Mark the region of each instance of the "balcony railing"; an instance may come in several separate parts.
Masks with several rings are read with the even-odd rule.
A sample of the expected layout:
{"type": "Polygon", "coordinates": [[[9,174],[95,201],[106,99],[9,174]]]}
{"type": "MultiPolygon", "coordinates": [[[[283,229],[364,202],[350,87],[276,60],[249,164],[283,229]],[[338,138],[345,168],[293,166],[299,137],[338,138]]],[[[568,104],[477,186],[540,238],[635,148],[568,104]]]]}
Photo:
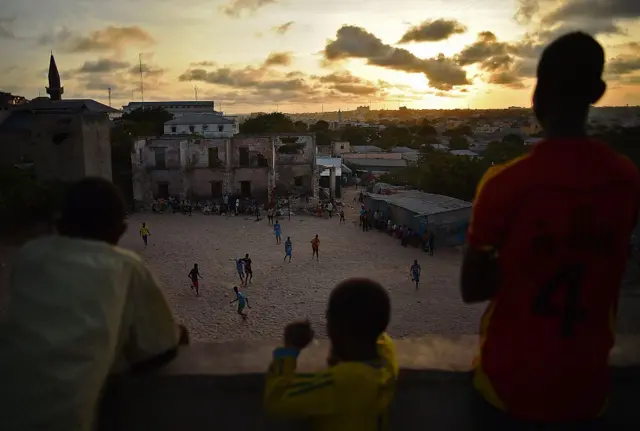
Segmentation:
{"type": "MultiPolygon", "coordinates": [[[[262,408],[262,394],[265,372],[277,341],[240,342],[194,344],[184,348],[175,361],[156,373],[142,376],[122,376],[114,379],[106,392],[99,419],[100,431],[167,430],[225,430],[240,431],[271,430],[275,431],[308,429],[295,422],[275,421],[266,417],[262,408]]],[[[397,352],[401,370],[397,392],[392,406],[390,430],[481,431],[490,429],[479,419],[477,397],[472,387],[470,370],[471,362],[477,351],[477,336],[463,336],[455,338],[428,336],[396,341],[397,352]]],[[[640,413],[637,395],[640,391],[640,336],[619,336],[611,357],[613,388],[608,409],[606,430],[640,430],[640,413]]],[[[299,371],[310,371],[324,367],[328,347],[326,341],[316,342],[300,356],[299,371]]]]}

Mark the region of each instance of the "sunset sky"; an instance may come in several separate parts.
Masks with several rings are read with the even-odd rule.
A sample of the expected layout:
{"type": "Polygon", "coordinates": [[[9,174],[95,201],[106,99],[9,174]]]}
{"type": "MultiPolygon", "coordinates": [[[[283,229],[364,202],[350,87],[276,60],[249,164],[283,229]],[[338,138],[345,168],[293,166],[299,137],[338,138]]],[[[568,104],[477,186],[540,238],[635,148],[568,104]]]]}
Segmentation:
{"type": "Polygon", "coordinates": [[[403,107],[433,109],[529,106],[537,58],[543,46],[558,35],[578,28],[595,35],[606,48],[608,60],[606,79],[610,88],[600,105],[640,105],[640,42],[640,1],[634,0],[269,0],[0,0],[0,90],[32,98],[45,93],[49,52],[53,49],[65,89],[64,98],[93,98],[107,104],[111,86],[113,107],[140,100],[138,57],[142,52],[145,100],[193,100],[196,86],[200,100],[213,100],[226,114],[261,111],[308,112],[324,110],[350,110],[361,104],[370,104],[374,109],[403,107]]]}

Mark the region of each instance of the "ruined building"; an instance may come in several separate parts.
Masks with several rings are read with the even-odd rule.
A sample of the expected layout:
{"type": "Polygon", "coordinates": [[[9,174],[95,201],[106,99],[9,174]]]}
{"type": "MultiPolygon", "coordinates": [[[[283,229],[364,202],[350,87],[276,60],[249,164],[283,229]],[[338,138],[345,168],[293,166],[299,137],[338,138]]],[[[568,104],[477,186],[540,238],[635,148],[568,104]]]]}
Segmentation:
{"type": "Polygon", "coordinates": [[[49,84],[46,90],[50,98],[40,97],[4,112],[0,119],[0,164],[32,169],[36,178],[41,181],[72,182],[87,176],[99,176],[108,179],[112,179],[110,138],[111,124],[107,114],[118,111],[93,100],[86,99],[62,100],[63,89],[55,60],[51,54],[49,74],[49,84]]]}
{"type": "Polygon", "coordinates": [[[174,196],[180,196],[201,199],[219,199],[225,194],[256,198],[259,202],[268,202],[275,198],[291,194],[317,197],[319,175],[315,161],[316,149],[314,134],[273,134],[261,136],[235,135],[231,138],[211,139],[198,139],[191,136],[164,136],[159,138],[139,140],[132,155],[134,200],[147,204],[155,198],[174,196]]]}

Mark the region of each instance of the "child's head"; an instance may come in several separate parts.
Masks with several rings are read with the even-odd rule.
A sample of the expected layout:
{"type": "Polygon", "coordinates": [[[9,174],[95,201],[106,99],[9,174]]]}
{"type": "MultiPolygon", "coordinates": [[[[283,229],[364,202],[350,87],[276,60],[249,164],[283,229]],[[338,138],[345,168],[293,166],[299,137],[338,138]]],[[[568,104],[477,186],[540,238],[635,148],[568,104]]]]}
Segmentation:
{"type": "Polygon", "coordinates": [[[327,333],[331,341],[334,352],[339,355],[343,352],[348,352],[353,348],[358,348],[375,345],[379,337],[387,328],[390,318],[390,299],[385,289],[378,283],[372,280],[364,278],[351,278],[337,285],[331,293],[326,314],[327,322],[327,333]]]}
{"type": "Polygon", "coordinates": [[[237,295],[238,291],[238,286],[234,286],[233,289],[234,293],[236,293],[237,295]]]}
{"type": "Polygon", "coordinates": [[[146,223],[144,222],[142,222],[142,227],[145,227],[146,225],[146,223]]]}
{"type": "Polygon", "coordinates": [[[126,215],[126,204],[119,189],[111,182],[101,178],[93,177],[87,177],[77,182],[71,186],[65,199],[57,226],[58,231],[61,235],[70,237],[102,241],[116,245],[126,229],[125,219],[126,215]]]}
{"type": "Polygon", "coordinates": [[[198,264],[196,263],[194,263],[194,268],[197,269],[198,268],[198,264]]]}

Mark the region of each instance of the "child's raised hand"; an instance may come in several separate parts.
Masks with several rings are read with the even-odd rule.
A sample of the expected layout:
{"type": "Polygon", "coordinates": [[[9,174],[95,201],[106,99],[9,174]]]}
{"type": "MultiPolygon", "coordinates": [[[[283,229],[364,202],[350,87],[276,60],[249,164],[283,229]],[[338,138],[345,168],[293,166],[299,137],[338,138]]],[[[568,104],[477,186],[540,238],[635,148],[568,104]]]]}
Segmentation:
{"type": "Polygon", "coordinates": [[[310,344],[314,337],[314,332],[308,319],[303,321],[298,321],[291,323],[285,327],[284,336],[285,347],[301,350],[305,348],[310,344]]]}

